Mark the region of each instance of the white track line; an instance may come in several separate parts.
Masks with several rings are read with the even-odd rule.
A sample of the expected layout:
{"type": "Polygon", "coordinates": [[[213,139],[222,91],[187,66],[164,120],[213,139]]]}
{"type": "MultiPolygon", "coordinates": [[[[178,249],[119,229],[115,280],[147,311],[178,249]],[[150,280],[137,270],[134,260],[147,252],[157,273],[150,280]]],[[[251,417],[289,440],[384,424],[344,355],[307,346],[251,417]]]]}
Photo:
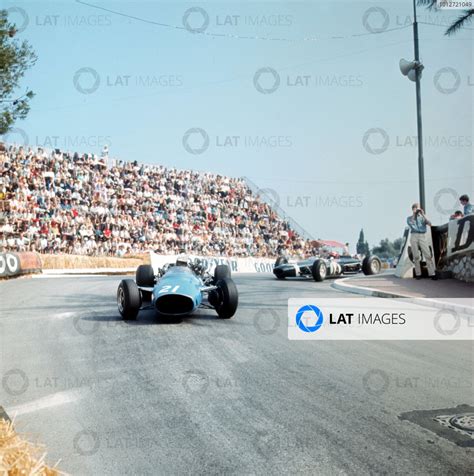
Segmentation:
{"type": "Polygon", "coordinates": [[[26,414],[32,413],[41,410],[74,402],[80,399],[80,393],[76,390],[71,391],[64,391],[49,395],[27,403],[8,408],[8,413],[12,418],[26,414]]]}

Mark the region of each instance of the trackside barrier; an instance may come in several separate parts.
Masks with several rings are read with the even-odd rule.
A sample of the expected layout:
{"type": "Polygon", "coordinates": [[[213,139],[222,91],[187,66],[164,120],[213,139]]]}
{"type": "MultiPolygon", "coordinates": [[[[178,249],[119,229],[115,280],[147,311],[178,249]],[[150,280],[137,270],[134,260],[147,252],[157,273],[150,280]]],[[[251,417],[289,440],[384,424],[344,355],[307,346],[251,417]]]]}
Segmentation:
{"type": "MultiPolygon", "coordinates": [[[[262,258],[245,258],[223,257],[215,257],[191,255],[190,258],[194,259],[198,258],[202,261],[207,271],[212,273],[214,269],[217,265],[224,264],[228,265],[233,273],[272,273],[275,261],[274,259],[262,258]]],[[[156,274],[158,269],[168,263],[172,263],[176,261],[176,255],[160,255],[150,251],[150,262],[156,274]]]]}
{"type": "Polygon", "coordinates": [[[6,278],[15,277],[24,274],[37,273],[41,272],[42,267],[40,258],[37,253],[29,252],[21,252],[17,253],[0,253],[0,278],[6,278]]]}
{"type": "MultiPolygon", "coordinates": [[[[434,226],[429,228],[427,234],[428,245],[435,260],[436,266],[438,271],[450,271],[456,279],[470,282],[474,282],[474,215],[469,215],[463,218],[449,221],[448,223],[440,226],[434,226]]],[[[403,278],[408,278],[413,277],[413,270],[414,266],[410,242],[410,233],[408,228],[404,231],[403,243],[396,271],[397,276],[403,278]]]]}

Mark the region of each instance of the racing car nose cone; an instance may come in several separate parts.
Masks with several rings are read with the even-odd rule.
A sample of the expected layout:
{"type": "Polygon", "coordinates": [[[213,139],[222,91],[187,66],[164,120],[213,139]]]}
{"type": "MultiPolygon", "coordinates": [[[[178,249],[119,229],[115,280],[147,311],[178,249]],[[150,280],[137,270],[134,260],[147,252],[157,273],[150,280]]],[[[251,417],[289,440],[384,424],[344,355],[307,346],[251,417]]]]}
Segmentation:
{"type": "Polygon", "coordinates": [[[161,314],[172,315],[181,315],[191,313],[194,309],[194,302],[190,297],[182,295],[176,294],[168,294],[159,297],[156,299],[155,306],[156,310],[161,314]]]}

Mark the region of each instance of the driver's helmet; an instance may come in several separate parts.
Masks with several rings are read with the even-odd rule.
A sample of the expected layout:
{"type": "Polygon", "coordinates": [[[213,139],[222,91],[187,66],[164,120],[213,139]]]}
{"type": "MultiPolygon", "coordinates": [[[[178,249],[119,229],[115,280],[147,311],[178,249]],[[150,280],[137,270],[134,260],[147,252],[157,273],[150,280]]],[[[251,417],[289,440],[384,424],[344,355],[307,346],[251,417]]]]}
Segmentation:
{"type": "Polygon", "coordinates": [[[176,266],[181,266],[185,267],[189,266],[189,265],[191,261],[188,255],[179,255],[176,260],[176,266]]]}

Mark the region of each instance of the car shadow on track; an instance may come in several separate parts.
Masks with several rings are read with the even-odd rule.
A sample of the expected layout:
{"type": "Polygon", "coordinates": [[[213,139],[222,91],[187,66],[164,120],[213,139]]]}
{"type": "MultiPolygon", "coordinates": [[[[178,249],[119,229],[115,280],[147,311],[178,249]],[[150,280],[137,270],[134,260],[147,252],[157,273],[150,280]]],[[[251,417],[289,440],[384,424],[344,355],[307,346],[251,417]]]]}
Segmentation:
{"type": "Polygon", "coordinates": [[[166,316],[158,316],[154,310],[142,310],[135,320],[125,320],[118,314],[92,314],[81,317],[80,321],[98,322],[106,324],[115,323],[130,326],[155,325],[171,325],[182,324],[201,325],[200,322],[215,321],[219,322],[226,321],[218,318],[216,314],[208,313],[198,313],[187,316],[180,317],[174,316],[164,317],[166,316]]]}

